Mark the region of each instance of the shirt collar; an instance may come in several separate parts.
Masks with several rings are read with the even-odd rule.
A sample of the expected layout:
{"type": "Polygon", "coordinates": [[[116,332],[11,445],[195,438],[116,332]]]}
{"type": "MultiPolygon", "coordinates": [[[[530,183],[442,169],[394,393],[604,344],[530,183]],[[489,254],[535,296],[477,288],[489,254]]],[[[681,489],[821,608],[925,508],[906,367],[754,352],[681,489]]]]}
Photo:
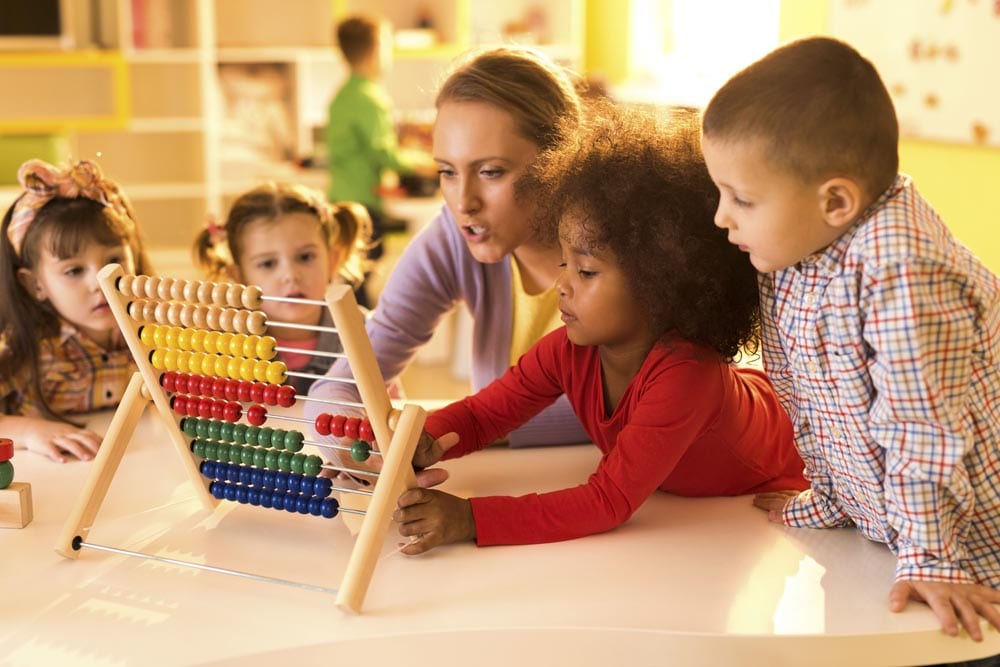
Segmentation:
{"type": "Polygon", "coordinates": [[[883,209],[889,200],[898,195],[899,192],[909,186],[911,180],[909,176],[898,173],[893,182],[858,218],[851,226],[832,243],[823,249],[804,258],[798,263],[798,268],[803,271],[811,267],[822,272],[833,272],[841,265],[844,254],[861,227],[873,219],[878,212],[883,209]]]}

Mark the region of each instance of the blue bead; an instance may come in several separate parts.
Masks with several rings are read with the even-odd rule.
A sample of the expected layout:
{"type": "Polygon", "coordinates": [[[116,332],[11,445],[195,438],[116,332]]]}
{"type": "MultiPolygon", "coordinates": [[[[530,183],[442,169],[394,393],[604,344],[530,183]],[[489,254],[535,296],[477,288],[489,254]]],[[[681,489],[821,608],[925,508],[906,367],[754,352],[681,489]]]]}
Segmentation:
{"type": "Polygon", "coordinates": [[[273,507],[273,493],[269,491],[260,491],[260,506],[262,507],[269,508],[273,507]]]}
{"type": "Polygon", "coordinates": [[[236,488],[236,499],[239,503],[244,504],[248,504],[248,497],[249,489],[244,486],[240,486],[236,488]]]}
{"type": "Polygon", "coordinates": [[[241,467],[239,473],[239,482],[244,485],[250,485],[252,482],[252,476],[253,470],[248,467],[241,467]]]}
{"type": "Polygon", "coordinates": [[[308,507],[310,515],[317,516],[321,516],[321,505],[322,499],[318,497],[314,496],[309,499],[308,507]]]}
{"type": "Polygon", "coordinates": [[[321,501],[321,515],[326,518],[332,518],[336,516],[338,512],[338,504],[336,500],[332,498],[327,498],[321,501]]]}
{"type": "Polygon", "coordinates": [[[239,478],[239,466],[229,463],[231,464],[226,464],[226,477],[227,481],[232,482],[238,482],[239,478]]]}
{"type": "Polygon", "coordinates": [[[312,493],[321,498],[325,498],[329,496],[332,491],[332,482],[329,478],[323,477],[315,477],[313,483],[312,493]]]}
{"type": "Polygon", "coordinates": [[[279,472],[275,474],[275,490],[282,492],[288,491],[288,474],[284,472],[279,472]]]}
{"type": "Polygon", "coordinates": [[[213,462],[205,460],[201,463],[199,467],[201,474],[207,478],[214,478],[214,466],[213,462]]]}
{"type": "Polygon", "coordinates": [[[284,510],[284,499],[285,501],[284,493],[277,491],[273,491],[271,499],[271,505],[270,505],[273,509],[280,510],[284,510]]]}
{"type": "Polygon", "coordinates": [[[295,513],[297,510],[297,503],[299,495],[291,492],[285,494],[284,504],[284,508],[286,512],[295,513]]]}
{"type": "Polygon", "coordinates": [[[251,469],[251,475],[250,484],[255,487],[260,487],[262,483],[263,478],[263,474],[260,470],[256,469],[251,469]]]}
{"type": "Polygon", "coordinates": [[[296,500],[296,511],[301,514],[309,514],[309,506],[310,496],[304,495],[300,495],[296,500]]]}
{"type": "Polygon", "coordinates": [[[261,492],[257,489],[252,488],[248,490],[248,504],[255,506],[259,506],[261,503],[261,492]]]}
{"type": "Polygon", "coordinates": [[[288,480],[288,487],[289,491],[305,493],[311,492],[311,483],[306,483],[302,474],[290,474],[288,480]]]}
{"type": "Polygon", "coordinates": [[[209,487],[210,493],[217,499],[221,500],[225,498],[225,488],[222,482],[212,482],[209,487]]]}
{"type": "Polygon", "coordinates": [[[262,477],[262,487],[268,489],[274,489],[275,485],[275,473],[269,470],[263,472],[262,477]]]}
{"type": "Polygon", "coordinates": [[[226,484],[225,491],[225,499],[229,501],[235,501],[237,497],[237,486],[230,484],[226,484]]]}

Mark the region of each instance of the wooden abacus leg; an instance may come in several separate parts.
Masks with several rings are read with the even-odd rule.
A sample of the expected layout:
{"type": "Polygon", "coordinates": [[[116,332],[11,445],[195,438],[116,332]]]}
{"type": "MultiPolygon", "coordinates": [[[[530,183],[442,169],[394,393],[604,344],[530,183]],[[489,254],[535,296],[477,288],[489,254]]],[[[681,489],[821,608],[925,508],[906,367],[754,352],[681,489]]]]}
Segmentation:
{"type": "Polygon", "coordinates": [[[413,454],[423,429],[427,413],[418,406],[409,404],[404,407],[388,449],[384,456],[384,462],[360,531],[341,583],[336,602],[340,608],[359,613],[386,535],[397,500],[404,490],[416,486],[412,465],[413,454]]]}
{"type": "Polygon", "coordinates": [[[77,559],[81,550],[73,543],[78,539],[85,540],[139,420],[150,399],[143,392],[143,376],[137,371],[132,377],[95,458],[91,470],[77,504],[72,508],[55,547],[56,551],[67,558],[77,559]]]}
{"type": "Polygon", "coordinates": [[[8,487],[0,490],[0,528],[24,528],[33,518],[33,509],[30,483],[11,482],[8,487]]]}

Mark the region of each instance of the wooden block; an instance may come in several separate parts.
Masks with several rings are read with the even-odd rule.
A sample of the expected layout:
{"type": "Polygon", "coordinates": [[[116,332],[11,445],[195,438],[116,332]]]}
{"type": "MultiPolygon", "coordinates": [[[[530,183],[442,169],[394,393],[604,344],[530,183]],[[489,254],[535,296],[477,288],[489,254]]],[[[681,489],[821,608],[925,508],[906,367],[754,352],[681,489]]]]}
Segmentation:
{"type": "Polygon", "coordinates": [[[33,518],[33,510],[30,484],[15,481],[10,484],[8,488],[0,490],[0,528],[24,528],[33,518]]]}

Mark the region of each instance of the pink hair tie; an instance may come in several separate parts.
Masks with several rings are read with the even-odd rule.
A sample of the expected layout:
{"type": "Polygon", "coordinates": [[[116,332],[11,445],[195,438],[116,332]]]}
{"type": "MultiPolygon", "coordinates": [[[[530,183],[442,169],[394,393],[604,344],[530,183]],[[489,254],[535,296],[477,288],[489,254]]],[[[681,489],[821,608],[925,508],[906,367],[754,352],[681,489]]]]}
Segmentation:
{"type": "Polygon", "coordinates": [[[103,178],[102,172],[97,164],[88,160],[81,160],[61,169],[41,160],[34,159],[23,163],[18,172],[18,179],[25,191],[15,204],[7,234],[9,240],[16,254],[20,256],[22,243],[29,227],[36,217],[39,210],[54,198],[87,198],[98,202],[112,209],[121,216],[123,220],[134,225],[130,213],[116,184],[103,178]]]}

